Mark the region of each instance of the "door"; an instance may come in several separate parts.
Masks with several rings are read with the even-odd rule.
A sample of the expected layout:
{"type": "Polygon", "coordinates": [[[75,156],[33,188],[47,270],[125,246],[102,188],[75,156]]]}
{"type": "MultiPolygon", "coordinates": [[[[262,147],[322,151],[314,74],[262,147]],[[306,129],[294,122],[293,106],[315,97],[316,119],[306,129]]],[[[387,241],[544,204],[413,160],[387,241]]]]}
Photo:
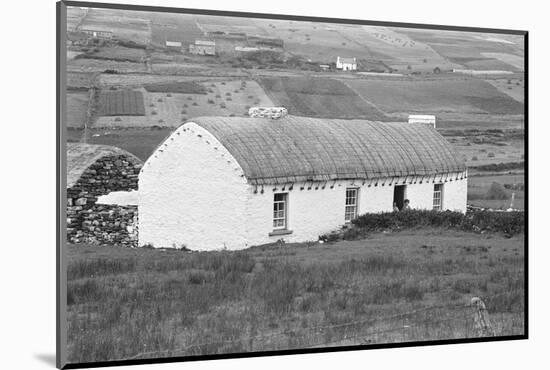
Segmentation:
{"type": "Polygon", "coordinates": [[[396,185],[394,188],[394,193],[393,202],[398,205],[397,206],[399,210],[402,210],[404,202],[405,196],[405,191],[406,185],[396,185]]]}

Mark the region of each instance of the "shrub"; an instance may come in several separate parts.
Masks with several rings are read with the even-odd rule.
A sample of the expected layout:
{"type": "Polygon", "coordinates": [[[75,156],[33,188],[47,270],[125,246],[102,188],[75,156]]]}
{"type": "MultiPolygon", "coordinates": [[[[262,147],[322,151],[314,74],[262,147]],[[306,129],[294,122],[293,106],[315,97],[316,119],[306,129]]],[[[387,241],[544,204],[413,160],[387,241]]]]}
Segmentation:
{"type": "Polygon", "coordinates": [[[151,113],[151,115],[157,115],[157,113],[154,109],[151,113]]]}
{"type": "Polygon", "coordinates": [[[194,106],[198,106],[198,103],[197,102],[193,102],[192,106],[193,105],[194,106]]]}
{"type": "Polygon", "coordinates": [[[220,108],[225,109],[226,108],[226,104],[225,103],[221,103],[220,106],[220,108]]]}
{"type": "Polygon", "coordinates": [[[158,98],[157,102],[163,102],[163,99],[162,98],[158,98]]]}
{"type": "Polygon", "coordinates": [[[495,156],[494,152],[489,152],[487,156],[489,157],[487,158],[494,158],[495,156]]]}
{"type": "Polygon", "coordinates": [[[187,110],[185,109],[184,108],[181,112],[181,114],[187,114],[187,110]]]}
{"type": "Polygon", "coordinates": [[[513,235],[524,232],[524,212],[519,211],[507,212],[497,212],[477,210],[470,210],[465,214],[458,212],[449,211],[421,210],[412,210],[401,212],[369,213],[360,216],[353,221],[353,225],[358,230],[349,229],[341,231],[338,235],[327,234],[329,236],[322,236],[326,241],[337,240],[341,237],[348,239],[358,238],[369,232],[388,230],[396,231],[420,227],[437,227],[475,232],[491,231],[504,233],[509,235],[513,235]]]}
{"type": "Polygon", "coordinates": [[[208,103],[211,104],[215,104],[215,101],[212,99],[208,99],[208,103]]]}
{"type": "Polygon", "coordinates": [[[232,101],[232,98],[231,97],[227,97],[226,100],[227,101],[232,101]]]}
{"type": "Polygon", "coordinates": [[[115,122],[119,122],[123,120],[119,117],[116,117],[114,120],[115,122]]]}
{"type": "Polygon", "coordinates": [[[509,199],[509,195],[505,188],[501,184],[497,182],[493,182],[487,192],[485,198],[491,200],[504,200],[509,199]]]}
{"type": "Polygon", "coordinates": [[[172,94],[169,93],[165,96],[169,97],[172,97],[172,94]]]}
{"type": "Polygon", "coordinates": [[[477,156],[473,156],[472,159],[472,161],[477,161],[478,159],[478,157],[477,156]]]}

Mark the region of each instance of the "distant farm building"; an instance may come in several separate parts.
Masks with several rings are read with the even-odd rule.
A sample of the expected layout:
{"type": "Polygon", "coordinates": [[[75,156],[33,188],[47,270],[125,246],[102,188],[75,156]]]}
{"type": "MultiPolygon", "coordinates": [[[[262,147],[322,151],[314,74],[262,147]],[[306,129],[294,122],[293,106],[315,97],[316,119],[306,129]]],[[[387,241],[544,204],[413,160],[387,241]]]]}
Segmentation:
{"type": "Polygon", "coordinates": [[[76,143],[67,143],[67,238],[69,242],[76,243],[80,242],[104,244],[118,244],[135,246],[137,242],[137,230],[135,226],[137,215],[137,203],[124,204],[108,201],[110,199],[123,199],[120,194],[125,195],[126,199],[131,198],[137,190],[138,184],[138,175],[143,162],[130,153],[118,148],[104,145],[96,145],[76,143]]]}
{"type": "Polygon", "coordinates": [[[85,29],[80,29],[79,32],[81,32],[85,34],[90,37],[95,38],[111,39],[113,35],[114,34],[110,31],[101,30],[85,29]]]}
{"type": "Polygon", "coordinates": [[[166,47],[168,48],[172,48],[181,49],[182,45],[182,43],[177,41],[166,41],[166,47]]]}
{"type": "Polygon", "coordinates": [[[415,123],[424,124],[434,128],[436,128],[436,117],[433,115],[409,115],[408,118],[408,122],[411,123],[415,123]]]}
{"type": "Polygon", "coordinates": [[[338,55],[336,63],[336,68],[345,71],[357,70],[357,67],[356,58],[349,58],[339,57],[338,55]]]}
{"type": "Polygon", "coordinates": [[[318,66],[322,69],[320,70],[326,71],[330,70],[330,65],[326,64],[321,64],[318,66]]]}
{"type": "Polygon", "coordinates": [[[189,44],[189,49],[190,53],[198,55],[214,55],[216,54],[215,45],[215,41],[196,40],[194,44],[189,44]]]}
{"type": "Polygon", "coordinates": [[[162,248],[185,247],[196,250],[237,249],[278,241],[299,242],[313,240],[350,222],[360,214],[372,212],[392,212],[394,205],[402,209],[405,199],[409,199],[411,208],[443,210],[466,212],[467,168],[451,146],[435,129],[424,124],[385,123],[362,120],[319,119],[287,115],[273,120],[267,114],[264,118],[240,117],[200,117],[184,124],[174,131],[144,164],[139,176],[139,244],[162,248]]]}

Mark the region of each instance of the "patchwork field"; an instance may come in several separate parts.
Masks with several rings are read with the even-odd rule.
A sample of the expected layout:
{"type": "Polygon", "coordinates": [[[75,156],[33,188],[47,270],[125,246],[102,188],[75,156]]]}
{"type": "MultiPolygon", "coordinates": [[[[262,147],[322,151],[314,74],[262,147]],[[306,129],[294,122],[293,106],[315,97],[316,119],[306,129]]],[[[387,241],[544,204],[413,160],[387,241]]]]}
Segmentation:
{"type": "Polygon", "coordinates": [[[144,116],[145,112],[143,94],[141,91],[124,90],[102,90],[99,95],[99,115],[104,116],[118,116],[122,115],[127,116],[144,116]]]}
{"type": "Polygon", "coordinates": [[[153,83],[145,86],[157,92],[149,92],[144,89],[142,91],[144,97],[145,115],[141,117],[119,116],[115,118],[109,117],[98,117],[93,126],[99,128],[128,127],[140,128],[157,127],[177,127],[191,118],[202,116],[242,116],[248,113],[248,109],[252,106],[270,106],[274,103],[268,98],[260,87],[255,81],[248,80],[234,80],[230,81],[216,81],[198,84],[190,81],[153,83]],[[174,93],[169,91],[188,91],[191,93],[174,93]],[[168,92],[158,92],[166,89],[168,92]],[[203,91],[207,93],[197,93],[203,91]]]}
{"type": "Polygon", "coordinates": [[[286,107],[291,115],[332,118],[367,118],[373,120],[388,120],[380,110],[366,102],[344,83],[336,79],[306,78],[277,78],[263,77],[258,80],[268,95],[275,104],[286,107]]]}
{"type": "Polygon", "coordinates": [[[523,235],[506,238],[497,234],[473,234],[442,229],[427,229],[386,234],[374,233],[365,240],[266,246],[239,252],[211,252],[189,253],[177,250],[130,249],[113,247],[68,246],[68,346],[70,362],[195,355],[343,345],[476,337],[471,309],[467,306],[474,295],[484,299],[497,336],[523,334],[523,235]]]}

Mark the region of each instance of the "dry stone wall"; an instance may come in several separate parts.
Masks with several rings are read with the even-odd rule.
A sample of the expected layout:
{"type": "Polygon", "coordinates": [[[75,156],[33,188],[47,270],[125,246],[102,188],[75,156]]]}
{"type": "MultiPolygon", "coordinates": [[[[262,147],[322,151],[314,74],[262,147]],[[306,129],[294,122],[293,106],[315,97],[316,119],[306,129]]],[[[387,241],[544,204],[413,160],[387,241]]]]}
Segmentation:
{"type": "Polygon", "coordinates": [[[67,189],[67,239],[71,243],[114,244],[132,246],[137,246],[137,205],[112,205],[96,204],[98,196],[105,195],[114,191],[123,191],[138,190],[138,175],[142,164],[123,155],[102,157],[87,169],[84,172],[73,186],[67,189]]]}

